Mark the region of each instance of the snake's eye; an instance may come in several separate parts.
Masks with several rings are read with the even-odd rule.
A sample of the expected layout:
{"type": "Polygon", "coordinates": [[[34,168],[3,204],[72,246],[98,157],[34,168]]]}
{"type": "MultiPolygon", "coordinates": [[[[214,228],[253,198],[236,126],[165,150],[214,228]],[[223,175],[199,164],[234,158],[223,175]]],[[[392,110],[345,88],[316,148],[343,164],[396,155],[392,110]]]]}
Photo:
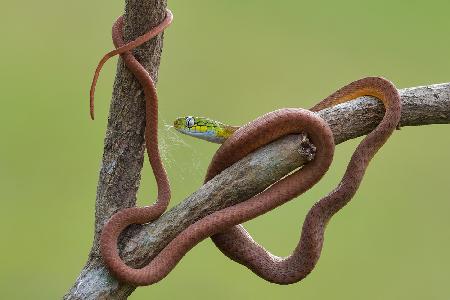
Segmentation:
{"type": "Polygon", "coordinates": [[[188,116],[187,118],[186,116],[186,127],[190,128],[194,126],[195,122],[195,120],[192,116],[188,116]]]}

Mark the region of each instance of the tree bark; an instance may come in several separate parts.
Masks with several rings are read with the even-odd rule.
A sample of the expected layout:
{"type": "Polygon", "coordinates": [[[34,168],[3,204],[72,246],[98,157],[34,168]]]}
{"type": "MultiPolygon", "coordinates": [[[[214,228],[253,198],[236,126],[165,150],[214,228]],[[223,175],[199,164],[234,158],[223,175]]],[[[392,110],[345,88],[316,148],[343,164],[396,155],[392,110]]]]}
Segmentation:
{"type": "MultiPolygon", "coordinates": [[[[123,62],[119,59],[104,146],[104,151],[97,190],[94,241],[88,260],[73,286],[63,299],[124,299],[133,292],[134,287],[120,283],[113,278],[103,264],[99,251],[98,238],[104,223],[118,210],[135,205],[143,159],[144,143],[143,136],[145,123],[144,118],[144,99],[141,87],[126,68],[123,62]]],[[[191,224],[206,215],[250,198],[295,169],[312,159],[314,147],[303,136],[289,135],[257,150],[221,173],[151,224],[130,226],[122,235],[119,245],[122,257],[131,267],[143,267],[172,239],[191,224]]],[[[400,90],[403,107],[400,126],[411,126],[444,123],[450,123],[450,83],[446,83],[400,90]]],[[[320,111],[319,115],[327,121],[333,132],[336,144],[368,133],[378,124],[384,113],[383,105],[373,97],[362,97],[353,101],[320,111]]],[[[164,20],[166,1],[162,0],[126,0],[124,36],[126,41],[132,40],[164,20]]],[[[162,46],[162,34],[136,49],[134,53],[156,81],[162,46]]]]}
{"type": "MultiPolygon", "coordinates": [[[[113,91],[104,145],[104,152],[99,176],[96,199],[95,225],[94,240],[85,269],[100,264],[98,239],[103,226],[110,216],[122,208],[134,206],[136,202],[136,195],[139,187],[141,170],[143,165],[145,113],[145,106],[143,90],[138,82],[119,57],[113,91]]],[[[131,41],[143,34],[160,23],[165,17],[166,0],[125,0],[124,41],[131,41]]],[[[133,54],[148,71],[156,83],[158,79],[158,72],[162,50],[163,34],[161,34],[133,50],[133,54]]],[[[115,293],[109,292],[103,294],[101,290],[94,294],[86,295],[74,286],[65,296],[64,299],[96,299],[106,297],[126,298],[133,289],[120,289],[115,293]]]]}

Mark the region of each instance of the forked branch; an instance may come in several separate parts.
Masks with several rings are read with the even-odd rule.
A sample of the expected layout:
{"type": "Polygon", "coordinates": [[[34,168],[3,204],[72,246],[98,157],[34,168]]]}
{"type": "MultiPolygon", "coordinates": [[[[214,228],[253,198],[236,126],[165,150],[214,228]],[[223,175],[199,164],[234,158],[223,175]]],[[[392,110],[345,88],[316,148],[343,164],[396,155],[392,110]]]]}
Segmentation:
{"type": "MultiPolygon", "coordinates": [[[[95,223],[95,237],[88,261],[74,284],[64,298],[69,299],[124,299],[133,292],[134,287],[119,283],[110,275],[102,262],[98,249],[98,236],[106,220],[118,210],[135,205],[143,159],[144,104],[139,86],[120,60],[113,94],[97,193],[95,223]]],[[[299,142],[302,137],[298,135],[289,135],[252,153],[217,176],[152,223],[141,226],[132,226],[123,233],[119,246],[123,259],[132,267],[140,267],[146,264],[172,239],[191,224],[206,215],[249,198],[308,161],[314,145],[299,142]]],[[[401,122],[401,126],[411,126],[450,123],[450,83],[404,89],[400,91],[403,106],[401,122]]],[[[372,97],[364,97],[318,112],[330,125],[337,144],[370,132],[382,118],[384,110],[382,104],[372,97]]],[[[165,0],[128,0],[126,4],[126,25],[124,33],[126,40],[131,40],[145,32],[149,27],[158,24],[164,16],[165,0]]],[[[155,79],[163,40],[159,37],[147,43],[134,52],[137,57],[150,71],[155,79]]]]}

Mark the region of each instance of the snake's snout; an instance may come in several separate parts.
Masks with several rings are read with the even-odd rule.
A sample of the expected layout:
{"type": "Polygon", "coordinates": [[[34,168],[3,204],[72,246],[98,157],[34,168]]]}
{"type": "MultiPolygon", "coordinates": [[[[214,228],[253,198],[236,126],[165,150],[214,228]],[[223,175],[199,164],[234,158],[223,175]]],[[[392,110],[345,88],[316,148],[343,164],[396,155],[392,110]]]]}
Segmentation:
{"type": "Polygon", "coordinates": [[[184,118],[176,118],[178,119],[174,120],[173,125],[174,128],[179,131],[183,128],[184,122],[184,118]]]}

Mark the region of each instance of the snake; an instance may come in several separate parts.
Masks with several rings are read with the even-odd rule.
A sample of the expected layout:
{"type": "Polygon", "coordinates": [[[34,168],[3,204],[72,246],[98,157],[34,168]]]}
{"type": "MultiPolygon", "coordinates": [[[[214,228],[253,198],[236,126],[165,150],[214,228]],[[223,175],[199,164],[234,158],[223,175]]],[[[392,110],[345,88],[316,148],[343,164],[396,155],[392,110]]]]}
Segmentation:
{"type": "Polygon", "coordinates": [[[104,56],[97,67],[91,87],[90,111],[93,118],[93,93],[102,65],[112,56],[120,54],[126,65],[140,83],[144,91],[146,107],[145,143],[148,157],[157,183],[158,194],[156,202],[152,206],[126,208],[114,213],[104,226],[100,238],[100,252],[107,267],[119,281],[136,286],[149,285],[157,282],[166,277],[187,252],[202,240],[211,237],[216,246],[229,258],[245,266],[262,278],[270,282],[281,284],[295,283],[306,277],[314,268],[320,256],[323,244],[326,225],[334,215],[350,201],[360,184],[370,160],[383,145],[398,126],[401,112],[400,96],[394,84],[382,77],[368,77],[357,80],[339,89],[310,109],[294,108],[283,108],[265,114],[242,126],[231,126],[205,118],[186,117],[177,119],[173,126],[183,133],[217,143],[222,144],[214,155],[206,173],[205,182],[209,181],[233,164],[259,148],[289,134],[305,132],[316,148],[314,159],[299,169],[278,181],[260,193],[242,202],[209,214],[190,225],[169,242],[149,263],[141,268],[131,268],[120,258],[117,246],[119,234],[129,225],[148,223],[158,218],[166,209],[170,199],[170,185],[158,152],[157,119],[157,97],[155,87],[151,77],[130,51],[163,31],[172,21],[172,13],[166,9],[166,17],[160,24],[126,45],[122,39],[123,17],[119,17],[113,26],[112,35],[115,49],[104,56]],[[385,111],[384,117],[374,130],[367,135],[356,148],[341,180],[335,189],[312,206],[305,218],[298,244],[290,256],[284,257],[275,256],[258,244],[240,224],[265,213],[304,193],[320,180],[330,167],[333,158],[335,145],[332,131],[327,123],[316,112],[354,99],[361,96],[374,96],[384,103],[385,111]]]}

